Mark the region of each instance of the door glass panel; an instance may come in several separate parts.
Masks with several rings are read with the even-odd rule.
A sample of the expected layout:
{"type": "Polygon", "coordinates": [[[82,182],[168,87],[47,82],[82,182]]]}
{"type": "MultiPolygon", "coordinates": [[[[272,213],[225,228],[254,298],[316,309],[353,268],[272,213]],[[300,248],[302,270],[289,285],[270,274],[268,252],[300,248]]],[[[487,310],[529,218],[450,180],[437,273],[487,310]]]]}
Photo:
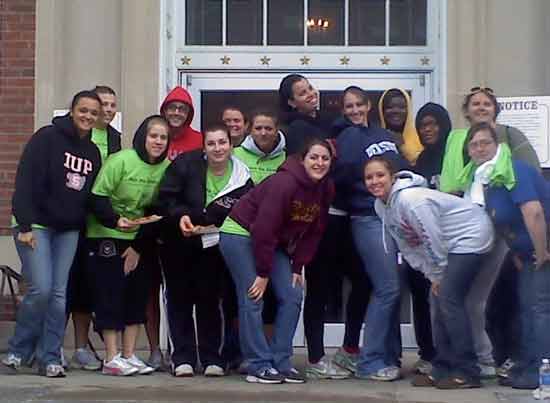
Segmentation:
{"type": "Polygon", "coordinates": [[[427,24],[427,0],[390,0],[390,45],[397,46],[426,46],[427,24]]]}
{"type": "Polygon", "coordinates": [[[263,32],[262,28],[263,12],[263,0],[227,0],[227,45],[262,45],[263,32]]]}
{"type": "Polygon", "coordinates": [[[186,0],[186,45],[222,45],[222,0],[186,0]]]}
{"type": "Polygon", "coordinates": [[[344,45],[344,21],[345,15],[344,0],[309,0],[308,5],[308,45],[325,45],[340,46],[344,45]]]}
{"type": "Polygon", "coordinates": [[[278,91],[262,90],[248,90],[244,91],[235,90],[233,91],[201,91],[201,128],[203,129],[209,125],[220,122],[223,109],[228,106],[232,106],[241,110],[245,115],[248,118],[254,110],[260,107],[270,109],[277,111],[278,105],[278,91]]]}
{"type": "Polygon", "coordinates": [[[304,15],[303,2],[295,0],[268,0],[268,45],[289,46],[304,46],[304,15]]]}
{"type": "Polygon", "coordinates": [[[385,46],[385,0],[349,0],[349,46],[385,46]]]}

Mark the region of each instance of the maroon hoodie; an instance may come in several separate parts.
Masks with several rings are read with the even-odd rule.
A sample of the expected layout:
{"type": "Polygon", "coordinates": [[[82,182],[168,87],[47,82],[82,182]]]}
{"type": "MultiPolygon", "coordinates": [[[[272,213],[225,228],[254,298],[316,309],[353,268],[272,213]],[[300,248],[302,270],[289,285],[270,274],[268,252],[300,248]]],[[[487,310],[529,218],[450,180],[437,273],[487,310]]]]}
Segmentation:
{"type": "Polygon", "coordinates": [[[251,233],[257,273],[262,277],[267,277],[272,270],[276,248],[282,248],[291,258],[293,272],[300,273],[302,267],[310,262],[314,255],[326,225],[328,210],[334,195],[334,186],[328,176],[319,182],[313,182],[307,174],[301,161],[291,156],[280,168],[278,172],[261,183],[240,199],[231,211],[230,216],[251,233]]]}
{"type": "Polygon", "coordinates": [[[166,97],[161,106],[160,111],[161,116],[165,116],[165,109],[168,104],[175,101],[181,102],[189,105],[190,111],[187,119],[180,128],[170,126],[171,138],[168,153],[168,159],[173,160],[180,154],[184,152],[202,148],[202,134],[198,131],[194,130],[190,125],[194,115],[194,108],[190,94],[183,88],[177,85],[166,97]]]}

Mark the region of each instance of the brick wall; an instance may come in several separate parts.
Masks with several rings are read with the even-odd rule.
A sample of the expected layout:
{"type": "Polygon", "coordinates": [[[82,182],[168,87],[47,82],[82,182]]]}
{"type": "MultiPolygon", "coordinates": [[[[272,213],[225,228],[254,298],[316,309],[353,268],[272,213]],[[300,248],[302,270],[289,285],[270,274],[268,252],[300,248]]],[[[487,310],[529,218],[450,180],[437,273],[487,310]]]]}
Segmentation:
{"type": "Polygon", "coordinates": [[[0,0],[0,235],[8,235],[11,201],[17,164],[23,147],[34,130],[34,94],[35,76],[34,72],[35,52],[35,20],[36,0],[0,0]]]}

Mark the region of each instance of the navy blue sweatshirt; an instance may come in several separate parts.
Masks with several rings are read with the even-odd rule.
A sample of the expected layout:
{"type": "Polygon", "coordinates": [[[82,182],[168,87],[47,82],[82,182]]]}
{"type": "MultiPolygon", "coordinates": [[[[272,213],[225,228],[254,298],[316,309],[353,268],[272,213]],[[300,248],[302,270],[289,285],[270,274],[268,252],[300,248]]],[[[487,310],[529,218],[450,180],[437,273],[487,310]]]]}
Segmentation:
{"type": "Polygon", "coordinates": [[[54,118],[51,125],[39,129],[31,138],[25,147],[17,170],[14,196],[12,202],[12,212],[22,232],[30,232],[32,224],[37,224],[58,230],[80,230],[85,222],[86,207],[90,191],[101,164],[99,149],[91,142],[89,135],[80,139],[70,115],[54,118]]]}
{"type": "Polygon", "coordinates": [[[348,127],[340,133],[336,139],[337,157],[333,168],[332,177],[335,183],[337,197],[333,205],[338,208],[346,211],[351,215],[367,216],[376,214],[374,210],[374,197],[368,191],[364,182],[364,165],[371,158],[378,155],[383,155],[393,161],[398,169],[404,169],[408,167],[407,162],[401,156],[390,132],[385,129],[354,125],[346,119],[348,127]]]}

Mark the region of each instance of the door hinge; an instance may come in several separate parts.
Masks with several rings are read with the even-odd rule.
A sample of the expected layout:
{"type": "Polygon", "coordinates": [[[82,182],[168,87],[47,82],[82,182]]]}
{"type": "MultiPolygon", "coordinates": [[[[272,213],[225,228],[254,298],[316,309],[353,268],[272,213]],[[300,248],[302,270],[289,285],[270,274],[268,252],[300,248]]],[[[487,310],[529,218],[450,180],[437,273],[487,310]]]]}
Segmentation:
{"type": "Polygon", "coordinates": [[[425,76],[423,75],[422,74],[419,78],[421,88],[422,87],[426,86],[425,85],[426,79],[425,81],[425,76]]]}
{"type": "Polygon", "coordinates": [[[190,87],[192,84],[192,76],[188,74],[187,76],[186,74],[186,87],[190,87]]]}

